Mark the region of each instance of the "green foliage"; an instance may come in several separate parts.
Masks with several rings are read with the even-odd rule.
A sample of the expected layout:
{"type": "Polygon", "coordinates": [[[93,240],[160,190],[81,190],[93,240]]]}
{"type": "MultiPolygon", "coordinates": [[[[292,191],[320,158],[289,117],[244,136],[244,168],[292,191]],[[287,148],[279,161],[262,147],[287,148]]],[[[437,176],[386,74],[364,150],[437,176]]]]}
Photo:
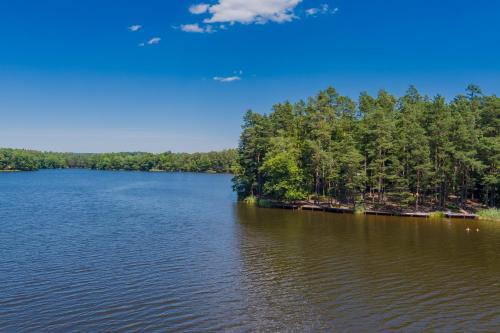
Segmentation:
{"type": "Polygon", "coordinates": [[[270,140],[270,150],[267,155],[265,160],[260,169],[264,179],[264,195],[277,199],[288,201],[294,201],[304,199],[307,194],[303,189],[303,176],[301,168],[299,167],[298,154],[298,150],[289,142],[280,137],[277,137],[270,140]]]}
{"type": "Polygon", "coordinates": [[[40,163],[40,158],[36,152],[26,150],[6,149],[0,149],[0,170],[4,170],[11,171],[15,170],[20,171],[27,171],[38,170],[40,163]]]}
{"type": "Polygon", "coordinates": [[[440,211],[434,211],[436,212],[432,212],[429,214],[429,218],[434,219],[441,219],[446,217],[444,216],[446,216],[444,212],[440,211]]]}
{"type": "Polygon", "coordinates": [[[443,209],[451,205],[464,206],[469,199],[480,200],[490,206],[498,206],[500,201],[500,99],[495,96],[484,96],[479,87],[470,84],[465,95],[460,95],[448,103],[442,96],[431,98],[419,94],[415,87],[410,87],[404,96],[397,98],[382,89],[375,98],[363,92],[357,103],[329,88],[308,99],[293,104],[288,102],[275,105],[269,115],[260,115],[250,111],[245,116],[235,171],[234,187],[241,199],[251,195],[279,200],[292,201],[310,197],[318,201],[320,197],[330,197],[339,202],[352,204],[360,200],[384,205],[391,202],[418,210],[420,205],[435,205],[443,209]]]}
{"type": "Polygon", "coordinates": [[[246,204],[252,205],[256,205],[258,200],[257,199],[255,196],[252,195],[247,197],[243,200],[246,204]]]}
{"type": "Polygon", "coordinates": [[[364,215],[366,212],[366,210],[364,206],[360,205],[356,205],[354,209],[354,214],[359,215],[364,215]]]}
{"type": "Polygon", "coordinates": [[[272,206],[272,202],[270,200],[266,199],[259,199],[258,202],[258,206],[264,208],[271,208],[272,206]]]}
{"type": "Polygon", "coordinates": [[[233,181],[233,188],[237,193],[240,199],[244,198],[250,195],[261,196],[263,189],[263,179],[260,169],[265,158],[268,146],[268,142],[271,134],[270,122],[268,117],[253,112],[249,110],[245,115],[242,133],[240,137],[240,142],[238,150],[238,157],[237,159],[239,166],[233,169],[235,175],[233,181]]]}
{"type": "Polygon", "coordinates": [[[500,221],[500,209],[496,208],[488,208],[490,209],[486,209],[480,210],[477,212],[477,214],[481,219],[492,220],[496,221],[500,221]]]}
{"type": "Polygon", "coordinates": [[[203,172],[220,173],[231,173],[236,163],[237,154],[235,150],[225,150],[220,152],[198,153],[189,154],[185,153],[174,153],[168,152],[160,154],[140,153],[122,153],[88,154],[42,152],[16,149],[0,149],[0,170],[12,170],[29,171],[41,169],[74,168],[87,168],[101,170],[159,171],[203,172]]]}

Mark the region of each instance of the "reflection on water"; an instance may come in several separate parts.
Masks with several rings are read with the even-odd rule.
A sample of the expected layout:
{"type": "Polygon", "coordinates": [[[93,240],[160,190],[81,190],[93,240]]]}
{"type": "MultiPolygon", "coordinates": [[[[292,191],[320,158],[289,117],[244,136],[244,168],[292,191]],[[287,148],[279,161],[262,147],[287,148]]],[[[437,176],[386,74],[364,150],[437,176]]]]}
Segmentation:
{"type": "Polygon", "coordinates": [[[68,331],[117,332],[140,331],[188,331],[192,332],[249,331],[340,331],[367,332],[392,330],[415,331],[500,331],[500,227],[492,223],[460,220],[437,222],[421,219],[344,215],[255,208],[236,203],[230,188],[230,175],[212,175],[65,170],[0,175],[0,332],[34,331],[55,332],[68,331]]]}
{"type": "Polygon", "coordinates": [[[250,208],[244,205],[236,205],[236,215],[241,226],[240,243],[245,283],[249,291],[249,305],[262,329],[282,330],[286,327],[300,331],[307,330],[316,331],[336,329],[342,331],[396,330],[419,331],[426,329],[445,330],[500,330],[500,229],[493,224],[459,220],[436,222],[420,219],[372,216],[360,216],[250,208]],[[470,226],[475,232],[466,233],[465,226],[470,226]]]}

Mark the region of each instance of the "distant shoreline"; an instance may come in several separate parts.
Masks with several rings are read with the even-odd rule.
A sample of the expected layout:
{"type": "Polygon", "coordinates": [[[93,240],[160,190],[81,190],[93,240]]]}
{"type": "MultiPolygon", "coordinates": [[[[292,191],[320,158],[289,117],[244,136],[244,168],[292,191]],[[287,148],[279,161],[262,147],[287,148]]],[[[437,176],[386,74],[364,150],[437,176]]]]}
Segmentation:
{"type": "Polygon", "coordinates": [[[78,168],[102,170],[147,171],[170,171],[220,173],[226,173],[231,172],[236,163],[237,151],[232,149],[202,153],[178,153],[166,152],[157,154],[140,152],[106,153],[85,154],[81,153],[66,153],[44,152],[32,150],[4,148],[0,148],[0,170],[9,170],[32,171],[40,169],[55,169],[78,168]]]}
{"type": "Polygon", "coordinates": [[[115,169],[99,169],[91,168],[75,167],[70,168],[46,168],[30,170],[1,170],[0,168],[0,173],[35,173],[41,171],[45,171],[78,170],[101,171],[110,172],[124,172],[145,173],[193,173],[202,174],[225,175],[232,175],[232,173],[228,172],[201,171],[194,171],[172,170],[137,170],[115,169]]]}

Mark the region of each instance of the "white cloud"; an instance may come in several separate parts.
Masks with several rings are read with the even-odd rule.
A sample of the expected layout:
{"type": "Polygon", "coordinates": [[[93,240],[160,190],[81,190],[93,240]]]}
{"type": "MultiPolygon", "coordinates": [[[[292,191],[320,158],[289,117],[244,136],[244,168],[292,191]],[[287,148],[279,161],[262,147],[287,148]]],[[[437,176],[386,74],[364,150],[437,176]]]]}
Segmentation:
{"type": "Polygon", "coordinates": [[[241,77],[237,76],[233,76],[229,77],[214,77],[213,80],[225,83],[227,83],[241,80],[241,77]]]}
{"type": "Polygon", "coordinates": [[[213,4],[202,3],[194,4],[188,8],[190,12],[197,15],[203,14],[207,14],[202,22],[182,25],[180,27],[182,31],[200,33],[209,32],[215,32],[218,30],[226,30],[227,25],[232,25],[236,23],[247,24],[264,24],[270,22],[275,22],[279,23],[288,22],[303,16],[316,16],[320,14],[335,14],[339,8],[330,9],[329,5],[325,3],[316,7],[298,11],[301,15],[295,13],[297,6],[303,2],[303,0],[214,0],[213,4]],[[212,27],[217,26],[217,30],[212,27]]]}
{"type": "Polygon", "coordinates": [[[212,33],[216,31],[211,25],[201,26],[197,23],[193,23],[195,24],[185,24],[180,26],[180,29],[185,32],[194,33],[212,33]]]}
{"type": "Polygon", "coordinates": [[[319,11],[319,9],[317,8],[311,8],[309,9],[308,10],[307,8],[306,13],[308,16],[312,16],[316,15],[319,11]]]}
{"type": "Polygon", "coordinates": [[[149,45],[155,45],[160,43],[161,39],[162,38],[156,37],[154,37],[150,39],[147,43],[149,45]]]}
{"type": "Polygon", "coordinates": [[[135,32],[141,29],[143,27],[140,25],[131,25],[133,26],[129,26],[128,29],[133,32],[135,32]]]}
{"type": "Polygon", "coordinates": [[[180,26],[180,29],[185,32],[198,33],[204,33],[205,31],[199,24],[195,23],[196,24],[185,24],[180,26]]]}
{"type": "Polygon", "coordinates": [[[210,6],[210,5],[202,3],[198,4],[196,4],[189,7],[190,14],[191,13],[197,15],[202,14],[207,12],[210,6]]]}
{"type": "Polygon", "coordinates": [[[218,2],[207,9],[211,16],[210,18],[205,19],[204,23],[241,23],[245,24],[258,23],[262,24],[270,21],[279,23],[291,21],[295,18],[294,9],[303,0],[218,0],[218,2]]]}
{"type": "MultiPolygon", "coordinates": [[[[315,16],[318,14],[326,14],[330,12],[329,10],[329,6],[328,4],[324,4],[317,8],[310,8],[305,11],[307,16],[315,16]]],[[[338,12],[338,8],[334,8],[331,12],[332,14],[336,13],[337,10],[338,12]]]]}

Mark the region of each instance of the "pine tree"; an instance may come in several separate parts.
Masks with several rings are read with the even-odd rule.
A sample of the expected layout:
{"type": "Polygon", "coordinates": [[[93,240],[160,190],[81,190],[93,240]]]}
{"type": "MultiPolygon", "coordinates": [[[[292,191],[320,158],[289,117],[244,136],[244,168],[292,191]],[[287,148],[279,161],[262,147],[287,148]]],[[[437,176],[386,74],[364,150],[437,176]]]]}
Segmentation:
{"type": "Polygon", "coordinates": [[[419,210],[419,205],[426,191],[431,174],[430,152],[429,141],[423,126],[423,118],[425,114],[426,103],[418,92],[415,87],[411,86],[404,97],[399,102],[399,108],[396,127],[397,135],[396,143],[397,149],[397,155],[401,162],[401,176],[404,181],[405,191],[409,191],[413,197],[407,197],[405,199],[408,203],[413,200],[415,205],[415,210],[419,210]]]}
{"type": "Polygon", "coordinates": [[[366,131],[365,144],[365,149],[369,174],[369,178],[372,189],[376,189],[379,203],[383,203],[385,199],[385,192],[391,190],[390,186],[397,181],[395,159],[393,159],[394,147],[394,141],[393,137],[395,128],[394,116],[395,98],[384,91],[380,91],[376,100],[364,93],[361,97],[361,107],[364,117],[366,131]]]}
{"type": "Polygon", "coordinates": [[[500,98],[495,96],[484,97],[484,102],[479,119],[479,126],[482,130],[482,134],[478,150],[479,157],[484,165],[483,172],[479,181],[482,187],[482,199],[491,206],[496,206],[500,204],[500,98]]]}
{"type": "Polygon", "coordinates": [[[262,193],[263,185],[263,179],[260,169],[265,158],[265,154],[268,149],[270,134],[270,123],[268,117],[253,112],[249,110],[245,115],[244,120],[243,129],[240,140],[240,144],[238,150],[238,158],[239,168],[235,168],[234,187],[240,199],[250,195],[259,197],[262,193]]]}

